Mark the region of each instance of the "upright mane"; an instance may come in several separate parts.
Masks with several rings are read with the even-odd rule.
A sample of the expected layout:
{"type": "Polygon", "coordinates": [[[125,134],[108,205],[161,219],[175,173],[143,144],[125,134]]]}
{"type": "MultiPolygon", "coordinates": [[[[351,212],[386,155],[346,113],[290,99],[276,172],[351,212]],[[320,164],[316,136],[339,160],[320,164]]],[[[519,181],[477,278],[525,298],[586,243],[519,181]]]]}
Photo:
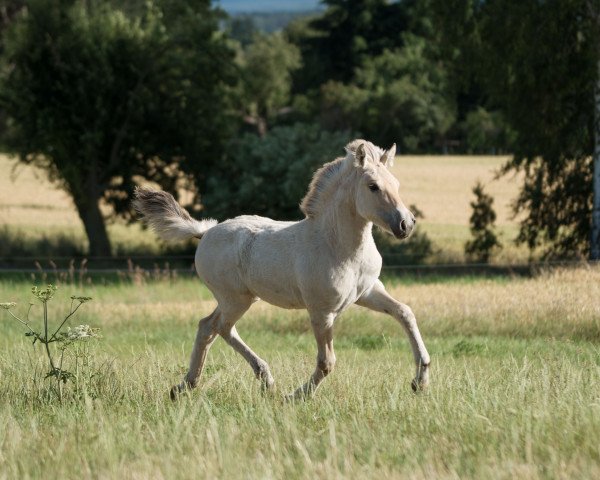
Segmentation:
{"type": "Polygon", "coordinates": [[[314,217],[320,209],[321,201],[328,189],[334,179],[338,177],[340,172],[344,169],[346,157],[339,157],[333,161],[325,164],[319,169],[315,173],[312,179],[307,193],[300,204],[301,211],[308,217],[314,217]]]}
{"type": "Polygon", "coordinates": [[[356,150],[360,144],[364,144],[365,154],[375,163],[379,162],[380,157],[385,151],[370,142],[360,139],[356,139],[349,143],[345,148],[347,155],[336,159],[331,162],[325,164],[315,172],[312,179],[307,193],[300,204],[301,211],[308,217],[314,217],[320,211],[322,202],[329,197],[330,188],[340,177],[345,168],[353,163],[356,150]]]}

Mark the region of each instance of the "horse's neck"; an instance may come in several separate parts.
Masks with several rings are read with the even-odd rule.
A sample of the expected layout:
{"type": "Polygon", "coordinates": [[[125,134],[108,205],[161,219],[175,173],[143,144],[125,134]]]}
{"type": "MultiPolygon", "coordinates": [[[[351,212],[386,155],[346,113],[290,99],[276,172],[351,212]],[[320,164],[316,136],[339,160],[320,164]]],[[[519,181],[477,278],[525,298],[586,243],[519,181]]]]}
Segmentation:
{"type": "Polygon", "coordinates": [[[356,211],[355,205],[352,197],[338,195],[333,198],[331,203],[323,214],[319,218],[321,228],[325,235],[332,250],[341,260],[361,257],[365,251],[365,247],[369,246],[373,242],[372,231],[372,223],[359,216],[356,211]]]}

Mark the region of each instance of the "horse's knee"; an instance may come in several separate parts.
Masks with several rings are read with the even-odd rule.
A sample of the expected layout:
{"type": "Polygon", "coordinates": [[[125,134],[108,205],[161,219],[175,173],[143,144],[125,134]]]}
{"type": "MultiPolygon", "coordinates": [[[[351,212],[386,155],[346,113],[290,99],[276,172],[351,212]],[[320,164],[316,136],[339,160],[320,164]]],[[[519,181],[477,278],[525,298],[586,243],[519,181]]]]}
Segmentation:
{"type": "Polygon", "coordinates": [[[409,306],[404,304],[399,303],[396,307],[395,316],[403,325],[409,328],[417,325],[416,318],[412,310],[409,306]]]}
{"type": "Polygon", "coordinates": [[[317,367],[322,373],[325,376],[332,372],[334,368],[336,363],[336,359],[334,355],[323,358],[319,358],[317,362],[317,367]]]}

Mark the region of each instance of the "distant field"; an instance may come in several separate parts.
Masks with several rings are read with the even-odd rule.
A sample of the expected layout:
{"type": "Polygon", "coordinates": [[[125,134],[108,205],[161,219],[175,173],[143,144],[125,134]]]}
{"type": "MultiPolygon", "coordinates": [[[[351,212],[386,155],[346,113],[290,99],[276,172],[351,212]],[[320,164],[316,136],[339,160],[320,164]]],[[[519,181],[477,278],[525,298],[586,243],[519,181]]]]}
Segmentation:
{"type": "MultiPolygon", "coordinates": [[[[473,198],[471,190],[477,180],[481,180],[495,200],[494,206],[498,215],[497,223],[499,236],[505,247],[494,260],[499,263],[512,263],[527,260],[528,253],[526,249],[513,246],[512,241],[517,235],[517,223],[511,218],[510,205],[517,195],[520,179],[508,176],[495,181],[495,172],[508,158],[495,156],[401,156],[396,159],[394,170],[401,183],[401,196],[407,205],[415,204],[425,215],[418,228],[427,233],[437,252],[430,261],[462,261],[464,243],[469,239],[468,220],[471,213],[469,203],[473,198]]],[[[6,226],[13,231],[18,230],[27,238],[63,234],[75,239],[83,246],[86,242],[82,225],[68,196],[48,182],[44,173],[19,165],[5,156],[0,156],[0,170],[5,173],[0,180],[0,226],[6,226]]],[[[109,226],[109,233],[118,251],[134,250],[141,245],[150,250],[159,248],[153,235],[135,226],[116,225],[109,226]]]]}
{"type": "MultiPolygon", "coordinates": [[[[306,379],[316,363],[314,340],[305,311],[285,311],[258,302],[238,324],[239,335],[270,364],[277,384],[273,395],[263,395],[246,362],[219,338],[211,349],[199,388],[173,405],[166,393],[185,371],[198,320],[216,306],[208,291],[196,280],[136,284],[93,281],[82,286],[62,283],[50,312],[64,311],[71,294],[85,294],[94,297],[73,322],[100,327],[103,337],[92,351],[94,375],[80,395],[73,395],[73,384],[67,384],[62,405],[49,391],[40,345],[34,351],[21,326],[0,309],[0,478],[122,479],[175,479],[208,478],[245,479],[405,479],[600,479],[600,268],[590,267],[545,273],[534,278],[470,278],[392,282],[387,285],[392,294],[413,307],[432,358],[431,385],[426,394],[414,395],[408,386],[414,373],[409,346],[400,326],[390,318],[354,306],[336,322],[334,339],[338,364],[312,401],[285,405],[281,398],[306,379]]],[[[17,312],[25,314],[29,300],[30,281],[0,281],[0,301],[18,301],[17,312]]],[[[37,306],[31,318],[40,314],[37,306]]]]}

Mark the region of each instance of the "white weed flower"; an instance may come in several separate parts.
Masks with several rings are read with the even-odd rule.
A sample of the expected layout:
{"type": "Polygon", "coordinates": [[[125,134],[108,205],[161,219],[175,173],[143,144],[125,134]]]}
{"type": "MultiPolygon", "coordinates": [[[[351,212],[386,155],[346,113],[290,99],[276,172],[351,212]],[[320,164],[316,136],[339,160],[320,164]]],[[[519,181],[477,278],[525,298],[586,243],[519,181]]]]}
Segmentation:
{"type": "Polygon", "coordinates": [[[8,310],[15,307],[17,303],[13,302],[7,302],[5,303],[0,303],[0,308],[8,310]]]}
{"type": "Polygon", "coordinates": [[[80,325],[73,328],[68,327],[66,334],[66,338],[72,341],[91,338],[98,338],[99,334],[98,333],[99,329],[90,327],[89,325],[80,325]]]}

